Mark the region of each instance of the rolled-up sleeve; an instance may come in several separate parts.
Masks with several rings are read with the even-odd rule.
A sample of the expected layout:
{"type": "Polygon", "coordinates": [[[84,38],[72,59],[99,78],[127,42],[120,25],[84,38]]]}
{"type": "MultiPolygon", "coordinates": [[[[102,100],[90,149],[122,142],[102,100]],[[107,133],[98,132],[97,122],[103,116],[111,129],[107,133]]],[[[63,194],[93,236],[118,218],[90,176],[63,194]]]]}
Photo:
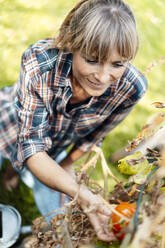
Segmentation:
{"type": "Polygon", "coordinates": [[[17,159],[14,164],[15,167],[20,168],[23,164],[27,158],[38,152],[45,151],[49,150],[52,144],[51,138],[49,136],[49,113],[48,109],[46,105],[47,99],[47,88],[46,84],[39,71],[37,61],[32,53],[29,48],[23,55],[22,58],[21,68],[16,100],[15,105],[17,111],[18,119],[18,127],[17,152],[17,159]]]}

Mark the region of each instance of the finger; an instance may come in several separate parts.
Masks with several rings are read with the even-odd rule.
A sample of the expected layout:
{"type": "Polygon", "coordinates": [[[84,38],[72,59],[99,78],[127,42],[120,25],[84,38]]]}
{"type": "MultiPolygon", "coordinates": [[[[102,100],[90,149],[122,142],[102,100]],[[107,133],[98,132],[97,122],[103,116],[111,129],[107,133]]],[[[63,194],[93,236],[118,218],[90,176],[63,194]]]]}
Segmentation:
{"type": "Polygon", "coordinates": [[[107,206],[100,204],[99,204],[97,208],[97,212],[104,215],[109,216],[111,216],[112,212],[111,211],[107,206]]]}
{"type": "Polygon", "coordinates": [[[99,213],[97,215],[100,222],[101,224],[102,222],[105,226],[109,226],[110,221],[110,217],[99,213]]]}
{"type": "Polygon", "coordinates": [[[100,223],[102,223],[102,226],[105,234],[109,235],[107,236],[111,235],[112,238],[114,236],[114,240],[117,238],[115,237],[117,236],[113,235],[113,233],[111,234],[110,222],[110,218],[108,215],[108,217],[102,214],[99,214],[98,212],[98,218],[100,223]]]}
{"type": "Polygon", "coordinates": [[[104,230],[103,223],[100,223],[100,222],[97,215],[92,213],[90,213],[89,212],[88,217],[94,229],[99,240],[105,241],[106,242],[110,242],[116,240],[115,236],[112,233],[108,232],[110,233],[106,233],[104,230]]]}
{"type": "Polygon", "coordinates": [[[101,214],[98,214],[98,217],[99,221],[102,225],[103,230],[105,234],[109,235],[110,228],[109,221],[110,221],[109,217],[106,216],[101,214]]]}
{"type": "Polygon", "coordinates": [[[98,239],[106,242],[112,242],[117,240],[117,239],[113,233],[113,232],[106,233],[101,231],[101,230],[97,232],[97,235],[98,239]]]}

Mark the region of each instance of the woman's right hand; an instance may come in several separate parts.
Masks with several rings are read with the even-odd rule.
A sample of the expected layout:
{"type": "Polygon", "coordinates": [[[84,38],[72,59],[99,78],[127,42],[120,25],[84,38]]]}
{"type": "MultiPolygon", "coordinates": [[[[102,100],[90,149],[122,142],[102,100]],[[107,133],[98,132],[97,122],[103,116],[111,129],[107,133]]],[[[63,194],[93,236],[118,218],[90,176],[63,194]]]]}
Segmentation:
{"type": "Polygon", "coordinates": [[[80,188],[78,197],[78,201],[80,205],[84,211],[87,215],[96,233],[98,239],[106,242],[110,242],[115,241],[117,240],[114,234],[110,230],[110,224],[111,212],[110,210],[105,204],[99,196],[92,193],[85,185],[81,185],[80,188]]]}

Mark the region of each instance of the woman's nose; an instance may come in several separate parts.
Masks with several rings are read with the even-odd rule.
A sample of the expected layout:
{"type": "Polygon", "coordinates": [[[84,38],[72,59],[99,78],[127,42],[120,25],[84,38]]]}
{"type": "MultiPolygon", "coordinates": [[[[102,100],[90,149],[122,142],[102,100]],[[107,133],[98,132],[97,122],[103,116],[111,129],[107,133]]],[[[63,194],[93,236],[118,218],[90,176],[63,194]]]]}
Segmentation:
{"type": "Polygon", "coordinates": [[[111,81],[115,80],[115,76],[114,73],[113,68],[108,65],[101,65],[101,67],[100,65],[98,69],[97,67],[97,71],[95,73],[95,77],[98,82],[103,83],[109,83],[111,81]]]}

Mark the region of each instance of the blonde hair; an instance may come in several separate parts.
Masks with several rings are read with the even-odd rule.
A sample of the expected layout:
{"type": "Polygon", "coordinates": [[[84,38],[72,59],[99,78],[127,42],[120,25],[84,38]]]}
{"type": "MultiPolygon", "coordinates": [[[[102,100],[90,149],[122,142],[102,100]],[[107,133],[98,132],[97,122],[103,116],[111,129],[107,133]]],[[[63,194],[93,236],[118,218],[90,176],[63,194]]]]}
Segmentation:
{"type": "Polygon", "coordinates": [[[132,11],[128,4],[121,0],[82,0],[72,9],[66,17],[60,28],[59,33],[55,41],[55,46],[61,50],[65,50],[74,53],[75,51],[79,51],[88,55],[96,54],[100,61],[105,60],[109,58],[114,48],[117,48],[119,55],[126,59],[130,60],[134,58],[137,52],[139,44],[139,41],[137,32],[135,19],[132,11]]]}

